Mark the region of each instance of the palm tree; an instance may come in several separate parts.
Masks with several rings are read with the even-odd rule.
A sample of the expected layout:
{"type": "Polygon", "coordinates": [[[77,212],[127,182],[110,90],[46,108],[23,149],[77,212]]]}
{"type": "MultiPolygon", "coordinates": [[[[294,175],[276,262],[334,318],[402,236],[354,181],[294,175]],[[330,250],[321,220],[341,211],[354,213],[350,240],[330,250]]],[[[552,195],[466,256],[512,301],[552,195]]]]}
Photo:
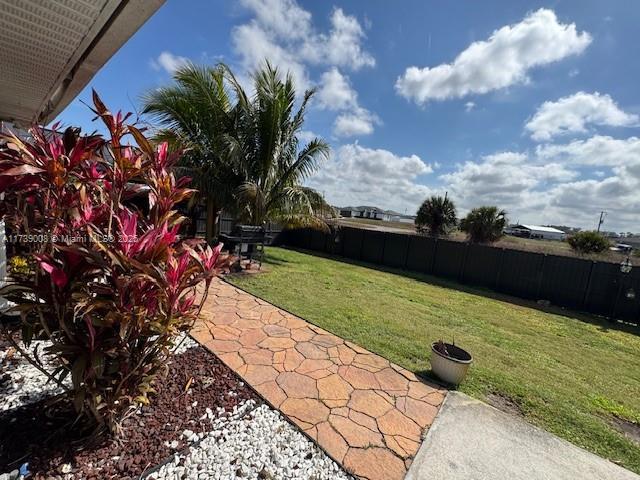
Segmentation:
{"type": "Polygon", "coordinates": [[[255,93],[250,98],[230,70],[226,69],[226,77],[235,93],[236,103],[233,132],[227,139],[228,152],[233,164],[239,165],[244,180],[236,192],[240,217],[252,225],[261,225],[267,221],[277,221],[284,226],[295,227],[304,226],[327,229],[323,215],[332,211],[319,193],[302,183],[319,168],[320,161],[328,157],[329,145],[318,137],[301,146],[298,137],[303,125],[306,108],[316,90],[307,90],[302,97],[300,107],[295,110],[296,94],[291,74],[287,74],[283,80],[277,68],[266,62],[265,66],[253,75],[255,93]]]}
{"type": "Polygon", "coordinates": [[[423,233],[427,233],[432,236],[439,236],[445,234],[457,224],[456,209],[454,203],[445,195],[444,197],[438,196],[432,196],[424,201],[417,212],[415,223],[418,232],[423,233]]]}
{"type": "Polygon", "coordinates": [[[504,235],[503,231],[507,224],[506,211],[500,210],[495,206],[483,206],[472,210],[460,223],[460,229],[466,233],[470,241],[478,243],[495,242],[504,235]]]}
{"type": "Polygon", "coordinates": [[[215,227],[221,210],[239,215],[243,221],[259,226],[268,220],[280,221],[284,226],[308,226],[327,228],[322,214],[332,211],[318,192],[302,185],[303,181],[318,168],[320,160],[327,157],[329,150],[327,143],[317,138],[300,148],[298,136],[303,124],[306,107],[314,91],[305,91],[299,110],[295,111],[296,94],[291,75],[282,80],[277,69],[266,63],[265,67],[254,74],[255,95],[249,97],[229,68],[223,64],[212,67],[200,67],[189,63],[175,72],[173,85],[149,92],[144,98],[144,113],[149,113],[163,128],[156,134],[156,139],[169,141],[171,147],[184,149],[179,172],[194,178],[194,186],[207,201],[207,237],[210,241],[216,234],[215,227]]]}
{"type": "MultiPolygon", "coordinates": [[[[207,239],[211,241],[216,234],[217,221],[222,209],[229,211],[235,206],[235,193],[238,187],[243,181],[240,170],[231,160],[226,151],[226,139],[234,124],[234,104],[225,85],[225,74],[227,70],[224,66],[208,67],[186,64],[174,73],[172,85],[152,90],[143,97],[143,112],[149,115],[163,127],[156,133],[156,141],[168,141],[171,147],[182,149],[184,153],[178,166],[178,174],[191,177],[194,187],[200,193],[192,199],[197,203],[204,197],[207,207],[207,239]]],[[[192,218],[192,228],[195,229],[196,218],[192,218]]]]}

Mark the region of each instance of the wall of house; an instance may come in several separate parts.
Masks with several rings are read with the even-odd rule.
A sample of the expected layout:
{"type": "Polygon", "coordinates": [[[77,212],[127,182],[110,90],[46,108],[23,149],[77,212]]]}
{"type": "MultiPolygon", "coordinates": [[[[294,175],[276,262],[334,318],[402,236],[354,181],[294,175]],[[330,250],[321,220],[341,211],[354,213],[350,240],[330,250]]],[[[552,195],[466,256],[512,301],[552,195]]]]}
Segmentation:
{"type": "Polygon", "coordinates": [[[565,235],[562,233],[557,233],[544,231],[532,230],[531,233],[531,238],[541,238],[545,240],[554,240],[561,241],[564,239],[565,235]]]}

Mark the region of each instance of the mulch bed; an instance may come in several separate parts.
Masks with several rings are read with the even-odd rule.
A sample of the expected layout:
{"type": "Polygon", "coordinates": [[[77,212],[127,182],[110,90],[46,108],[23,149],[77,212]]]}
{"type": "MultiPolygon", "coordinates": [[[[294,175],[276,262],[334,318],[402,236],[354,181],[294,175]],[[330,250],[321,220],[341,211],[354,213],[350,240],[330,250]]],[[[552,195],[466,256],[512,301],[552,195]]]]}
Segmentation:
{"type": "Polygon", "coordinates": [[[76,416],[67,402],[43,401],[0,414],[0,473],[12,471],[27,461],[34,478],[64,477],[62,465],[71,464],[74,478],[101,479],[123,479],[136,478],[163,462],[175,452],[183,449],[188,445],[180,436],[186,428],[196,433],[208,431],[209,420],[200,421],[207,407],[215,412],[218,406],[230,411],[236,405],[250,399],[261,402],[258,396],[246,385],[241,386],[239,378],[216,357],[200,346],[174,357],[166,378],[157,385],[158,394],[153,398],[151,407],[143,407],[141,415],[133,415],[124,422],[124,435],[120,442],[107,438],[90,447],[78,448],[77,429],[69,428],[76,416]],[[178,442],[174,449],[164,443],[178,442]],[[230,390],[237,392],[235,396],[227,395],[230,390]],[[189,389],[185,393],[185,388],[192,377],[189,389]]]}

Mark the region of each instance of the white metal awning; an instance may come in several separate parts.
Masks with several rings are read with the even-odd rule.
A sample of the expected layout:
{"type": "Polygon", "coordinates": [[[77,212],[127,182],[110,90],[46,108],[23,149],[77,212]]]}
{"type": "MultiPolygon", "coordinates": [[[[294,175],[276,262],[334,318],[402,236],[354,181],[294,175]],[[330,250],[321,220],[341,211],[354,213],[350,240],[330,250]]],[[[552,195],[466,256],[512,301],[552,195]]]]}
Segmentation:
{"type": "Polygon", "coordinates": [[[0,0],[0,119],[25,124],[34,122],[45,123],[53,118],[68,105],[107,61],[166,0],[0,0]]]}

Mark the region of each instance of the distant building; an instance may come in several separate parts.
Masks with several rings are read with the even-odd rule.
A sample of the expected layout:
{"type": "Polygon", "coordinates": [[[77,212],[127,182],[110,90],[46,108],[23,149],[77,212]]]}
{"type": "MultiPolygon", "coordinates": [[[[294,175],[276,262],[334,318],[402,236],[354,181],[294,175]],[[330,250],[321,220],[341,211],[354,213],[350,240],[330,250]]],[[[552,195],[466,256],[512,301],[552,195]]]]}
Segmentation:
{"type": "Polygon", "coordinates": [[[404,215],[391,210],[384,210],[377,207],[367,206],[360,206],[356,207],[346,207],[338,209],[342,218],[357,218],[370,219],[384,221],[388,221],[408,223],[413,223],[415,216],[404,215]]]}
{"type": "Polygon", "coordinates": [[[412,224],[416,221],[415,220],[416,217],[412,215],[399,215],[397,219],[392,221],[397,221],[403,223],[408,223],[412,224]]]}
{"type": "Polygon", "coordinates": [[[551,227],[532,225],[519,224],[517,225],[513,225],[505,229],[505,233],[516,236],[526,238],[563,241],[566,237],[566,233],[561,230],[551,227]]]}

